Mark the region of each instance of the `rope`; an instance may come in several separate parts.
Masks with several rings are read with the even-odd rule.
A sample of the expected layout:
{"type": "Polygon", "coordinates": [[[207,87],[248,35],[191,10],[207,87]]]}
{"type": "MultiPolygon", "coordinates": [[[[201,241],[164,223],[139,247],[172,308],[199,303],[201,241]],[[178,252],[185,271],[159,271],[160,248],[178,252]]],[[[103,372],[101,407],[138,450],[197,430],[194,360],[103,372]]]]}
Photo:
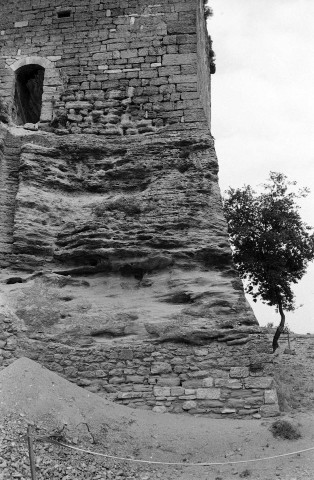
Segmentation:
{"type": "Polygon", "coordinates": [[[244,460],[233,461],[223,462],[207,462],[203,463],[169,462],[165,462],[149,460],[143,460],[116,456],[95,452],[77,447],[74,447],[51,439],[51,443],[52,443],[74,450],[93,455],[96,455],[116,460],[121,460],[131,462],[150,464],[155,464],[173,466],[188,466],[186,467],[195,466],[218,466],[236,464],[251,463],[261,461],[269,460],[282,457],[290,456],[314,450],[314,447],[312,447],[294,452],[265,457],[261,458],[244,460]]]}

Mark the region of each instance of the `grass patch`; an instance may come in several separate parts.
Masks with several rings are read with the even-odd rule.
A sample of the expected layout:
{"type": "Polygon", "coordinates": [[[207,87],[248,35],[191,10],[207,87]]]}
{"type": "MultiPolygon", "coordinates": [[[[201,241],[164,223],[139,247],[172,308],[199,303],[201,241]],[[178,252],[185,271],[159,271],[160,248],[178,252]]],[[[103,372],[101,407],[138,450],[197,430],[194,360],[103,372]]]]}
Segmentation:
{"type": "Polygon", "coordinates": [[[289,422],[284,420],[277,420],[272,424],[270,429],[274,437],[284,439],[291,440],[295,440],[301,438],[301,434],[298,428],[294,426],[289,422]]]}

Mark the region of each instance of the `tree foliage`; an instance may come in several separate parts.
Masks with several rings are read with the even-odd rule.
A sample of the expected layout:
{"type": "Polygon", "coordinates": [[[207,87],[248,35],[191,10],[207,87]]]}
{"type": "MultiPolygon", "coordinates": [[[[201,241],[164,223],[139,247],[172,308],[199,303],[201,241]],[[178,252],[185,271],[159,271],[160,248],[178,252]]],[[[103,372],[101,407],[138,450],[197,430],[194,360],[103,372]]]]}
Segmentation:
{"type": "Polygon", "coordinates": [[[292,284],[296,283],[304,276],[309,261],[314,259],[314,236],[312,228],[302,221],[296,200],[307,195],[310,191],[305,188],[296,190],[296,182],[288,181],[286,176],[281,173],[271,172],[268,181],[263,185],[264,189],[260,194],[248,186],[236,189],[230,188],[224,201],[224,210],[228,225],[234,260],[241,278],[245,281],[245,291],[252,295],[255,302],[258,298],[269,305],[277,308],[281,316],[281,321],[274,338],[273,345],[274,351],[278,346],[278,339],[284,327],[285,321],[284,311],[294,310],[295,306],[292,284]]]}

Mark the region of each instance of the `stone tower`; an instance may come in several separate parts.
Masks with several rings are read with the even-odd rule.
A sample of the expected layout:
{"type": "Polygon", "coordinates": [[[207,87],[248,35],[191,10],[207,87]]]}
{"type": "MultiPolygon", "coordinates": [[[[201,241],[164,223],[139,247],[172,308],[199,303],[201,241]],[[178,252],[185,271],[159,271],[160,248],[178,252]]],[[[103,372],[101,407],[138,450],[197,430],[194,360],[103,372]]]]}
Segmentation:
{"type": "Polygon", "coordinates": [[[57,0],[38,2],[27,0],[23,2],[10,0],[1,2],[1,60],[0,71],[2,99],[8,103],[9,114],[15,124],[39,123],[41,129],[51,125],[65,127],[69,133],[87,133],[105,135],[129,135],[152,132],[159,128],[176,124],[197,128],[210,124],[210,104],[209,45],[204,18],[203,0],[131,1],[70,1],[64,6],[57,0]]]}
{"type": "Polygon", "coordinates": [[[272,389],[271,366],[268,345],[244,296],[242,286],[233,268],[218,184],[218,166],[210,129],[210,77],[212,52],[205,21],[203,0],[71,0],[65,4],[60,0],[0,0],[0,264],[5,278],[1,293],[7,304],[6,321],[17,335],[5,347],[4,365],[21,354],[31,357],[93,391],[108,395],[127,405],[165,411],[234,416],[276,412],[277,406],[272,389]],[[14,296],[9,288],[15,282],[14,296]]]}

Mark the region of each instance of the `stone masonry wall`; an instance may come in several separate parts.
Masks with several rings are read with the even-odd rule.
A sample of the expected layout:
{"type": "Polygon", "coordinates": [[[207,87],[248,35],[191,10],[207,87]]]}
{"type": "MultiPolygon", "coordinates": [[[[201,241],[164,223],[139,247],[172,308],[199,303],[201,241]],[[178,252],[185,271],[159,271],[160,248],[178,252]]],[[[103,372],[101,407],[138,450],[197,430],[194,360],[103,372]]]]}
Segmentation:
{"type": "Polygon", "coordinates": [[[95,347],[80,348],[37,341],[26,342],[20,351],[19,355],[25,354],[32,359],[92,392],[108,397],[117,402],[134,408],[151,409],[156,412],[165,412],[199,414],[207,415],[211,417],[254,417],[278,415],[279,411],[272,375],[272,355],[265,353],[269,348],[269,340],[266,335],[260,334],[250,336],[250,341],[245,345],[228,345],[224,343],[214,342],[202,347],[198,347],[181,344],[167,343],[163,345],[146,345],[142,343],[122,346],[100,344],[95,347]]]}
{"type": "Polygon", "coordinates": [[[59,0],[28,0],[16,2],[9,0],[0,0],[1,15],[0,22],[0,89],[2,98],[13,105],[15,73],[24,64],[39,64],[46,69],[43,98],[42,129],[48,120],[53,120],[52,126],[63,132],[114,135],[145,133],[174,124],[184,124],[191,127],[204,126],[209,116],[210,77],[206,58],[202,60],[198,70],[199,57],[206,53],[207,32],[203,15],[203,0],[147,0],[143,2],[119,0],[70,0],[64,8],[59,0]],[[60,90],[60,78],[63,86],[60,90]]]}
{"type": "Polygon", "coordinates": [[[198,88],[200,99],[204,109],[209,127],[211,124],[211,85],[210,62],[210,44],[208,40],[208,35],[206,23],[204,15],[204,1],[198,3],[197,14],[197,57],[198,79],[198,88]]]}
{"type": "Polygon", "coordinates": [[[0,370],[6,367],[18,358],[18,354],[17,350],[18,342],[21,332],[21,325],[16,316],[12,312],[9,308],[5,307],[1,292],[0,293],[0,370]]]}

